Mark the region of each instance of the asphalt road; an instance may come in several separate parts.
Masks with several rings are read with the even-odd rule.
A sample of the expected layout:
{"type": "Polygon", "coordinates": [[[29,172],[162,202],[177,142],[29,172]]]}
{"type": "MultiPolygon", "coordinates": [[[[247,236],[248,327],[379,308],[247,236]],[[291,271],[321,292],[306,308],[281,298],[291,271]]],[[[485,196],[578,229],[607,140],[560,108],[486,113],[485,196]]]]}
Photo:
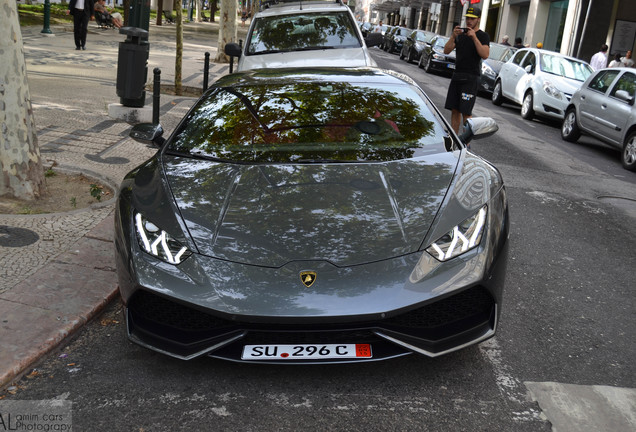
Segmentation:
{"type": "MultiPolygon", "coordinates": [[[[511,215],[510,260],[501,322],[496,339],[434,360],[414,355],[385,362],[351,365],[292,367],[235,364],[212,359],[183,362],[150,351],[127,342],[119,304],[114,303],[71,342],[46,358],[34,373],[20,381],[15,399],[57,399],[73,401],[73,430],[125,431],[225,430],[230,431],[309,430],[474,431],[549,431],[554,423],[558,430],[600,430],[588,419],[586,428],[576,425],[589,414],[601,419],[606,413],[577,411],[575,391],[610,387],[624,389],[636,389],[634,289],[636,203],[621,198],[634,198],[636,174],[622,170],[617,152],[589,138],[578,145],[561,141],[557,124],[524,121],[513,106],[494,107],[488,99],[479,98],[475,116],[493,116],[501,128],[491,139],[473,142],[471,150],[493,162],[501,170],[508,189],[511,215]],[[562,425],[550,402],[536,400],[549,385],[569,390],[560,401],[562,414],[570,414],[562,425]]],[[[380,66],[406,73],[421,84],[438,106],[442,106],[449,79],[426,73],[374,48],[373,52],[380,66]]],[[[623,430],[623,423],[616,423],[615,431],[623,430]]]]}

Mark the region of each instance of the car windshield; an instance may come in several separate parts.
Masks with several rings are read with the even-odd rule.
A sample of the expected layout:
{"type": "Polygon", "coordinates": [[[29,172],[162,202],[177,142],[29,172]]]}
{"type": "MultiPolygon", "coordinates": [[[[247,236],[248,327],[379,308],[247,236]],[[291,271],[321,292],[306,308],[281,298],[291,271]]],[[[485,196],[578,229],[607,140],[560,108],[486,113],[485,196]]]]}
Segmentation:
{"type": "Polygon", "coordinates": [[[416,88],[405,85],[385,85],[339,82],[291,80],[285,83],[255,84],[216,88],[199,100],[169,142],[166,150],[238,163],[356,162],[401,160],[444,151],[445,138],[448,134],[416,88]]]}
{"type": "Polygon", "coordinates": [[[488,58],[495,60],[500,60],[506,53],[507,50],[508,52],[509,47],[503,45],[491,44],[490,45],[489,56],[488,58]]]}
{"type": "Polygon", "coordinates": [[[416,40],[418,41],[425,42],[430,41],[430,40],[432,37],[432,35],[428,33],[420,32],[416,32],[416,40]]]}
{"type": "Polygon", "coordinates": [[[541,54],[540,66],[542,71],[551,74],[561,76],[583,82],[591,75],[593,71],[591,67],[585,63],[563,57],[550,54],[541,54]]]}
{"type": "Polygon", "coordinates": [[[251,55],[304,50],[332,48],[358,48],[362,46],[354,27],[352,21],[347,13],[339,12],[323,13],[311,13],[262,17],[256,21],[250,36],[246,54],[251,55]]]}
{"type": "Polygon", "coordinates": [[[443,49],[443,48],[448,41],[448,38],[442,37],[441,37],[437,39],[434,44],[435,47],[443,49]]]}

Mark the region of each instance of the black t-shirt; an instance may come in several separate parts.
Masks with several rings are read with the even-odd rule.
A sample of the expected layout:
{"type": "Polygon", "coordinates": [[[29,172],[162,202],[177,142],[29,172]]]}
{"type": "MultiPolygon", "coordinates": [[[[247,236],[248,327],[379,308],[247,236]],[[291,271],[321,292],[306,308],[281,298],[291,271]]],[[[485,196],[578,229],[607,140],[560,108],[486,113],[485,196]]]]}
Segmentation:
{"type": "MultiPolygon", "coordinates": [[[[462,34],[455,38],[456,52],[456,73],[467,73],[473,75],[479,76],[481,72],[481,58],[477,52],[475,45],[472,39],[466,35],[462,34]]],[[[479,30],[476,31],[476,35],[481,44],[489,46],[490,42],[488,34],[483,31],[479,30]]]]}

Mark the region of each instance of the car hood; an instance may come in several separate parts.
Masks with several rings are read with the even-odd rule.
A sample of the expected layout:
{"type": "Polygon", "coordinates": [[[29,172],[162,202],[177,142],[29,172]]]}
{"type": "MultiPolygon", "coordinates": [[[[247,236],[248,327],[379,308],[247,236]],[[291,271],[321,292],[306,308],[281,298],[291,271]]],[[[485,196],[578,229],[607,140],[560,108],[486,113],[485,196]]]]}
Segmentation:
{"type": "MultiPolygon", "coordinates": [[[[414,159],[380,163],[287,165],[238,165],[164,155],[164,175],[167,182],[157,194],[172,192],[176,206],[175,214],[179,214],[196,247],[201,254],[233,262],[270,267],[280,267],[292,261],[323,260],[338,266],[348,266],[388,259],[418,251],[451,184],[457,165],[457,154],[444,152],[418,160],[414,159]]],[[[173,215],[164,215],[167,222],[173,215]]]]}
{"type": "Polygon", "coordinates": [[[453,58],[453,60],[456,56],[456,51],[453,49],[450,53],[446,54],[444,52],[443,48],[438,48],[436,47],[432,49],[435,54],[447,56],[445,57],[449,58],[453,58]]]}
{"type": "Polygon", "coordinates": [[[243,55],[239,61],[238,67],[237,71],[268,68],[301,67],[358,67],[377,66],[376,62],[362,48],[340,48],[336,49],[320,50],[297,51],[256,55],[243,55]]]}

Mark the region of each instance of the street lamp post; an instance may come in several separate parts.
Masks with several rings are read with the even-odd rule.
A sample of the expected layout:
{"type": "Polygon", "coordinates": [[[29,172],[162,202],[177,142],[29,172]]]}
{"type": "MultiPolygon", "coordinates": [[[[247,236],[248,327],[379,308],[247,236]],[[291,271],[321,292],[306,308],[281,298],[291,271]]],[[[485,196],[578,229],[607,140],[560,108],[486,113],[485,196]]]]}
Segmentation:
{"type": "Polygon", "coordinates": [[[52,32],[50,28],[50,0],[45,0],[44,5],[44,23],[41,33],[48,34],[52,34],[52,32]]]}

